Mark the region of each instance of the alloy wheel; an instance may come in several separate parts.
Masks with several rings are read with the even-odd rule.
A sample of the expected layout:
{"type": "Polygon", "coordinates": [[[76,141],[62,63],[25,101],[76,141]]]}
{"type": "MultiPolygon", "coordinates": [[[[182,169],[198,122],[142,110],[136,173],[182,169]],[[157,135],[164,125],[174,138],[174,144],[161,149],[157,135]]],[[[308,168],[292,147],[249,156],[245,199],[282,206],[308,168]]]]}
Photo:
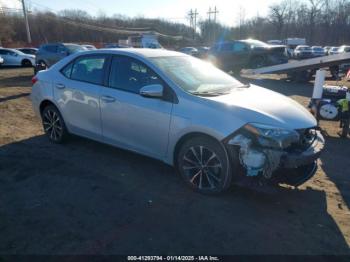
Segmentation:
{"type": "Polygon", "coordinates": [[[45,132],[49,135],[50,139],[54,141],[58,141],[61,140],[63,133],[63,129],[62,122],[59,115],[55,111],[48,109],[50,110],[46,110],[43,117],[43,124],[45,132]]]}
{"type": "Polygon", "coordinates": [[[206,189],[210,190],[215,189],[220,185],[222,178],[221,176],[223,167],[221,162],[219,158],[216,153],[205,147],[200,145],[190,147],[183,157],[183,164],[182,166],[183,172],[190,183],[195,187],[201,190],[206,189]]]}

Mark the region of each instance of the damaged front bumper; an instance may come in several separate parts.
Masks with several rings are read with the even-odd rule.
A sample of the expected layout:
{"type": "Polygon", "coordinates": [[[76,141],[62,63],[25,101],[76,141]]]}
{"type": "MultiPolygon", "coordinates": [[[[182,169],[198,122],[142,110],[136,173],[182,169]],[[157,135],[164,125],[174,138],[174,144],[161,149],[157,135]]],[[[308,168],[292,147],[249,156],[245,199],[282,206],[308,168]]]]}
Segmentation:
{"type": "Polygon", "coordinates": [[[298,186],[302,184],[312,177],[316,173],[317,167],[317,160],[320,156],[325,144],[324,139],[319,130],[313,129],[306,129],[301,131],[298,143],[292,143],[288,146],[284,148],[274,148],[262,146],[258,143],[258,139],[245,132],[239,132],[226,141],[227,146],[233,161],[237,162],[237,158],[242,171],[239,177],[256,177],[261,178],[266,181],[270,181],[277,184],[282,183],[288,184],[294,186],[298,186]],[[304,136],[307,131],[308,135],[304,136]]]}

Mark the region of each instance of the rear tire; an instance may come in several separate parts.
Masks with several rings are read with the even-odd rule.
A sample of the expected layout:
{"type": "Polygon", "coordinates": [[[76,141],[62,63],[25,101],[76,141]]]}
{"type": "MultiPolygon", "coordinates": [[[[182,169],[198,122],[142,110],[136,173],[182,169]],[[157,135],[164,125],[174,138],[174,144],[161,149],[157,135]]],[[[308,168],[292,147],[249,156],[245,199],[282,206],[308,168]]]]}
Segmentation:
{"type": "Polygon", "coordinates": [[[32,67],[33,66],[31,62],[29,60],[25,59],[21,62],[22,67],[32,67]]]}
{"type": "Polygon", "coordinates": [[[45,133],[51,142],[59,144],[65,142],[69,134],[68,133],[66,126],[62,117],[60,113],[56,107],[52,105],[47,105],[44,109],[42,113],[42,122],[44,130],[45,133]]]}
{"type": "Polygon", "coordinates": [[[182,145],[177,156],[177,169],[189,187],[198,192],[206,194],[217,194],[227,190],[231,183],[232,177],[228,154],[225,149],[220,143],[209,137],[203,136],[199,136],[186,140],[182,145]]]}

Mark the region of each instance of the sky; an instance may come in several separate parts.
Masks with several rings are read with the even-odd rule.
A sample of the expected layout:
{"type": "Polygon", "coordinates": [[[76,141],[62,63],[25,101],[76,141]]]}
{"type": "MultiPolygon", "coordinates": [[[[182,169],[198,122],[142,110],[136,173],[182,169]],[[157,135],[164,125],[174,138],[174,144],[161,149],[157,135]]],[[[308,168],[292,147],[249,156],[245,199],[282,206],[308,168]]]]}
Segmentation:
{"type": "MultiPolygon", "coordinates": [[[[230,26],[237,25],[239,20],[240,12],[246,18],[254,17],[258,14],[262,16],[267,14],[269,6],[281,0],[245,0],[241,1],[233,0],[25,0],[30,11],[36,9],[42,10],[59,11],[65,9],[79,9],[87,11],[91,15],[95,16],[103,13],[104,14],[110,16],[114,14],[119,14],[131,17],[140,16],[151,18],[163,18],[174,22],[189,23],[186,14],[192,9],[197,9],[199,19],[205,19],[209,17],[207,13],[210,6],[213,10],[215,6],[218,8],[217,21],[223,24],[230,26]]],[[[21,0],[0,0],[0,4],[13,8],[21,8],[21,0]]]]}

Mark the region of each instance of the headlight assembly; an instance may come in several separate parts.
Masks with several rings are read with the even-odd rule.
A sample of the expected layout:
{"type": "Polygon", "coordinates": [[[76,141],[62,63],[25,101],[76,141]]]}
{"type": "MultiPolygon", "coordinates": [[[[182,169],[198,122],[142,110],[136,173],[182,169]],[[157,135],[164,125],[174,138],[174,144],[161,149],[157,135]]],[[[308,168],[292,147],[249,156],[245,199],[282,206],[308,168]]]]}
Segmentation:
{"type": "Polygon", "coordinates": [[[244,126],[244,129],[255,136],[258,142],[261,146],[274,148],[278,148],[282,149],[288,147],[293,143],[299,141],[299,135],[296,131],[268,125],[257,123],[249,123],[244,126]]]}

